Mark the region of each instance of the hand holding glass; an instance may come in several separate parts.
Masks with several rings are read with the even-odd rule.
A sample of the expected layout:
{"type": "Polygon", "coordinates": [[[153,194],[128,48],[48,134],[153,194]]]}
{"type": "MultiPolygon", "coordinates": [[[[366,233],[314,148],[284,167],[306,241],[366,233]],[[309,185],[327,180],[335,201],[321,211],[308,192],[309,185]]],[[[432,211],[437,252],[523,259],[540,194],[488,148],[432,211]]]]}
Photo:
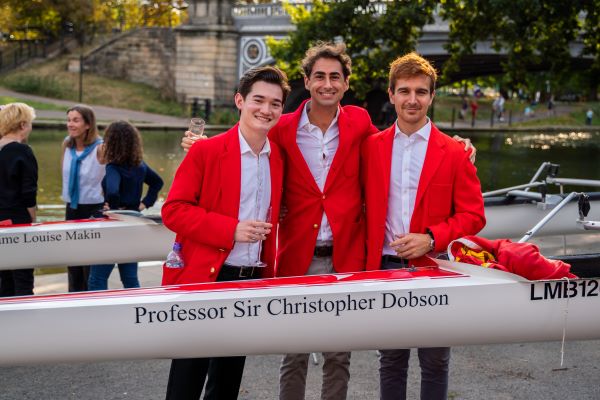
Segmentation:
{"type": "Polygon", "coordinates": [[[206,136],[203,134],[206,122],[201,118],[193,118],[190,120],[189,131],[193,134],[190,138],[194,140],[196,140],[202,137],[206,136]]]}

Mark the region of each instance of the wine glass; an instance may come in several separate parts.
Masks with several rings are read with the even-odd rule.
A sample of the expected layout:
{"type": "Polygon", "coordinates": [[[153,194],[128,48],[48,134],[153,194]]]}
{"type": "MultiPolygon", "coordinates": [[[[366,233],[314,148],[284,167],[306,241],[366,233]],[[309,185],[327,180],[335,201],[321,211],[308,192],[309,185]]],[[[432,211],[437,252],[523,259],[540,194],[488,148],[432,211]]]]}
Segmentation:
{"type": "Polygon", "coordinates": [[[203,134],[206,123],[205,122],[202,118],[192,118],[190,121],[189,130],[194,135],[190,138],[193,140],[196,140],[204,136],[203,134]]]}
{"type": "MultiPolygon", "coordinates": [[[[258,255],[257,260],[254,265],[256,267],[267,267],[266,263],[262,262],[261,259],[262,247],[263,241],[259,239],[258,244],[258,255]]],[[[266,215],[264,221],[269,223],[271,222],[271,218],[272,208],[270,205],[267,210],[266,215]]]]}

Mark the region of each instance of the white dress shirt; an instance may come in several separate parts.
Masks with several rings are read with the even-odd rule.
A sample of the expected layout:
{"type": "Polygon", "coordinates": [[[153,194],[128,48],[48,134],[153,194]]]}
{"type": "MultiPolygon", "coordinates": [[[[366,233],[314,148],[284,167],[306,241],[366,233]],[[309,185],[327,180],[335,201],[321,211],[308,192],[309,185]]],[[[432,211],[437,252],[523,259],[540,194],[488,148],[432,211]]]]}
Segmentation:
{"type": "MultiPolygon", "coordinates": [[[[269,159],[270,153],[270,144],[268,138],[258,156],[253,152],[240,131],[239,136],[241,155],[241,180],[240,203],[238,218],[239,221],[250,220],[266,221],[267,217],[270,212],[271,186],[271,179],[269,159]]],[[[255,265],[260,259],[259,253],[261,248],[261,242],[249,243],[235,242],[234,246],[225,262],[230,265],[239,266],[246,266],[255,265]]]]}
{"type": "MultiPolygon", "coordinates": [[[[325,183],[334,157],[339,145],[339,129],[338,124],[339,108],[333,120],[324,134],[319,127],[310,123],[308,116],[311,102],[309,101],[305,106],[300,119],[297,132],[297,144],[319,189],[323,192],[325,183]]],[[[331,245],[333,238],[332,232],[325,211],[322,217],[320,229],[317,236],[317,245],[331,245]]]]}
{"type": "Polygon", "coordinates": [[[410,223],[414,209],[420,177],[425,158],[431,130],[431,123],[429,119],[422,128],[409,136],[401,132],[397,124],[395,126],[395,133],[393,142],[387,217],[386,224],[385,240],[382,254],[396,255],[395,251],[388,244],[395,240],[395,235],[410,233],[410,223]]]}

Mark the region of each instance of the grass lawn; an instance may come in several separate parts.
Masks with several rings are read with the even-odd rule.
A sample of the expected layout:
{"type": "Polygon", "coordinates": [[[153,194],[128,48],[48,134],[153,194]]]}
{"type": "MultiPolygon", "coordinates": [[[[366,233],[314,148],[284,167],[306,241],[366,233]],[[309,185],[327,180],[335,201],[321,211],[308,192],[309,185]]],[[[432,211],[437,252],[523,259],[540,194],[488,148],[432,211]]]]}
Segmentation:
{"type": "MultiPolygon", "coordinates": [[[[143,84],[103,77],[88,73],[83,75],[83,103],[107,106],[154,113],[175,116],[185,116],[189,114],[188,107],[180,104],[173,100],[164,98],[159,90],[143,84]]],[[[56,59],[7,73],[0,77],[0,85],[11,89],[20,92],[77,102],[79,98],[79,74],[67,72],[68,55],[56,59]]],[[[36,108],[43,109],[51,109],[29,103],[36,108]]]]}
{"type": "Polygon", "coordinates": [[[44,110],[65,111],[68,109],[67,107],[53,104],[21,99],[19,98],[8,96],[0,96],[0,104],[4,104],[16,102],[22,102],[27,104],[37,110],[44,110]]]}

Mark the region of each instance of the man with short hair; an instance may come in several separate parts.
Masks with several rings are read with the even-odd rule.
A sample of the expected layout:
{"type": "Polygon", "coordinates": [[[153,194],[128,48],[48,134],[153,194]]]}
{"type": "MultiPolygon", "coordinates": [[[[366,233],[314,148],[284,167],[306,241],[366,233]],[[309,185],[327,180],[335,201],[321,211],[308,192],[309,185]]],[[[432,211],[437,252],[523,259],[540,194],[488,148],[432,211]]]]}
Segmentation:
{"type": "MultiPolygon", "coordinates": [[[[391,269],[427,264],[427,254],[434,256],[445,250],[450,241],[465,235],[474,235],[484,227],[485,221],[481,187],[474,167],[462,145],[439,131],[427,116],[427,111],[433,100],[437,74],[429,62],[415,53],[411,53],[395,60],[390,67],[388,95],[396,110],[397,120],[393,126],[366,139],[361,152],[361,172],[365,188],[367,231],[367,270],[380,269],[391,269]]],[[[421,400],[447,399],[450,347],[418,349],[421,371],[421,400]]],[[[382,400],[406,399],[406,384],[410,349],[380,350],[380,391],[382,400]]]]}
{"type": "MultiPolygon", "coordinates": [[[[293,113],[284,115],[268,136],[281,147],[286,160],[286,169],[282,204],[288,209],[280,224],[276,276],[290,276],[362,271],[365,264],[365,231],[359,170],[360,145],[367,136],[377,131],[365,109],[354,106],[340,106],[340,102],[348,88],[351,71],[351,62],[343,44],[322,43],[310,48],[302,62],[305,86],[312,96],[293,113]]],[[[346,399],[349,377],[350,352],[324,352],[322,399],[341,400],[346,399]]],[[[284,355],[280,371],[280,400],[304,400],[309,353],[284,355]]]]}
{"type": "MultiPolygon", "coordinates": [[[[290,90],[284,72],[272,67],[250,69],[241,79],[234,101],[240,113],[239,123],[226,132],[200,142],[192,147],[177,171],[167,199],[162,209],[163,223],[177,234],[176,242],[180,244],[184,266],[180,268],[163,267],[163,285],[251,279],[273,277],[277,237],[268,233],[276,231],[281,197],[283,174],[283,160],[277,145],[267,140],[267,133],[278,121],[282,113],[284,101],[290,90]],[[260,259],[266,263],[266,267],[259,266],[260,259]],[[262,254],[260,243],[263,239],[262,254]]],[[[206,377],[208,375],[204,400],[237,400],[245,362],[245,356],[208,358],[176,359],[172,361],[166,396],[167,400],[196,400],[200,398],[206,377]]]]}

